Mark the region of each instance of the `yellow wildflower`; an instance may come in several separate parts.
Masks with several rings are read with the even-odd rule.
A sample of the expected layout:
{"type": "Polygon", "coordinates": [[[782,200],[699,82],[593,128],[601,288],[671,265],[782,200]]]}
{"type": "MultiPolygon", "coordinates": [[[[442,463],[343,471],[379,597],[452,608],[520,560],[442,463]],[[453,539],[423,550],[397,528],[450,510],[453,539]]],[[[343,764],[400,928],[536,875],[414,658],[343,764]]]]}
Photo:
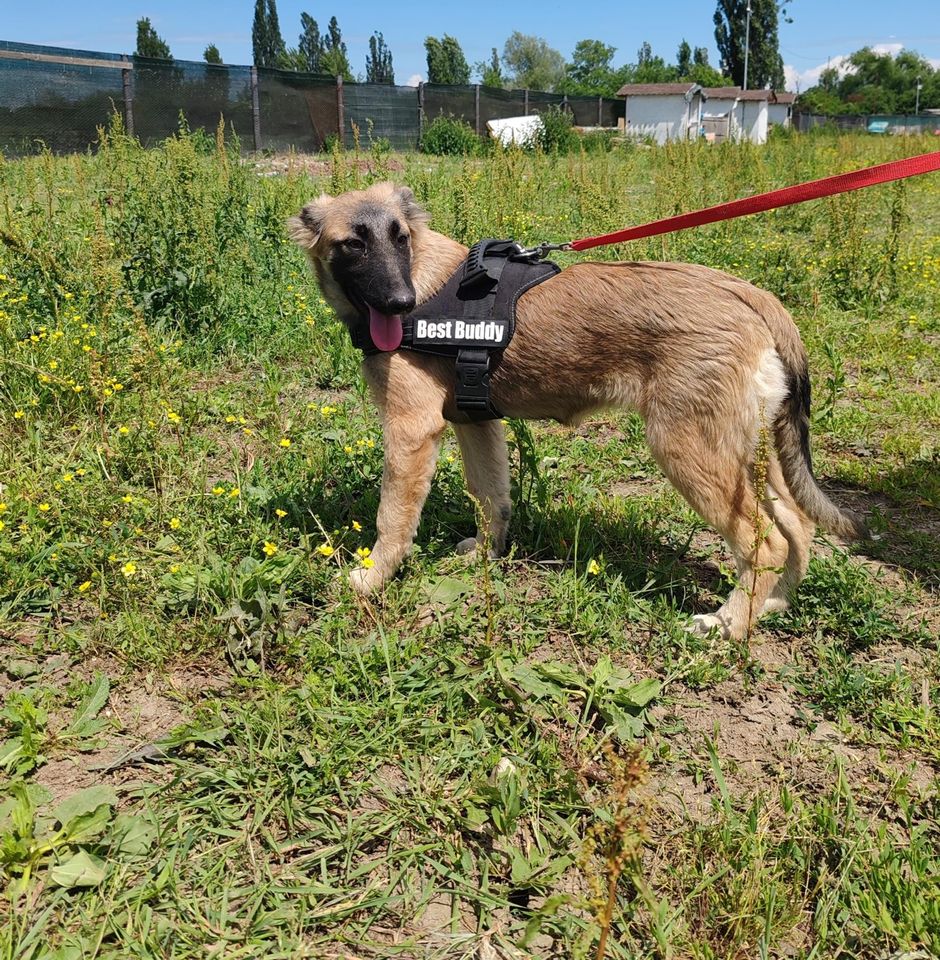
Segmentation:
{"type": "Polygon", "coordinates": [[[362,528],[361,524],[357,520],[353,520],[351,524],[354,531],[361,532],[362,528]]]}
{"type": "Polygon", "coordinates": [[[319,553],[325,557],[329,557],[333,555],[334,549],[329,543],[324,543],[316,548],[318,553],[319,553]]]}
{"type": "Polygon", "coordinates": [[[78,592],[82,593],[87,591],[92,586],[91,581],[86,581],[78,586],[78,592]]]}
{"type": "Polygon", "coordinates": [[[129,579],[137,573],[137,565],[132,561],[127,561],[121,568],[121,572],[125,578],[129,579]]]}
{"type": "Polygon", "coordinates": [[[279,508],[275,510],[276,516],[281,519],[287,516],[287,512],[279,508]]]}
{"type": "Polygon", "coordinates": [[[600,566],[595,559],[591,559],[587,566],[587,572],[591,575],[595,575],[599,574],[600,570],[600,566]]]}
{"type": "Polygon", "coordinates": [[[229,492],[229,498],[236,498],[240,496],[240,488],[236,486],[231,488],[229,492]]]}
{"type": "Polygon", "coordinates": [[[361,566],[366,569],[370,569],[370,568],[374,567],[374,560],[368,557],[362,559],[361,566]]]}
{"type": "Polygon", "coordinates": [[[356,552],[358,556],[362,559],[368,558],[370,556],[371,552],[370,548],[366,547],[359,547],[356,552]]]}
{"type": "Polygon", "coordinates": [[[119,434],[125,435],[129,433],[129,429],[126,425],[121,425],[118,429],[119,434]]]}
{"type": "Polygon", "coordinates": [[[174,530],[179,529],[181,525],[181,521],[178,517],[174,517],[170,519],[169,524],[170,528],[174,530]]]}
{"type": "Polygon", "coordinates": [[[225,492],[224,487],[218,485],[212,488],[212,494],[217,496],[221,495],[225,492]]]}
{"type": "Polygon", "coordinates": [[[285,437],[279,441],[279,445],[283,448],[289,448],[291,445],[291,440],[285,437]]]}
{"type": "Polygon", "coordinates": [[[263,547],[263,552],[267,555],[265,556],[271,557],[277,553],[278,549],[277,545],[269,541],[265,541],[263,547]]]}
{"type": "Polygon", "coordinates": [[[50,509],[50,504],[46,502],[38,504],[38,509],[42,512],[48,512],[50,509]]]}

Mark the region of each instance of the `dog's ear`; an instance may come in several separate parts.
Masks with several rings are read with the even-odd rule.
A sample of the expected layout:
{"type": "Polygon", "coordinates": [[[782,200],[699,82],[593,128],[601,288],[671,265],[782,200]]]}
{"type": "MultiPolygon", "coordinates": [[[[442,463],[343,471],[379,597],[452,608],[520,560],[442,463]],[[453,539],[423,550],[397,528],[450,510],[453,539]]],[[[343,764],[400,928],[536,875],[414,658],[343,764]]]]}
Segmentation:
{"type": "Polygon", "coordinates": [[[305,205],[297,216],[290,218],[287,225],[290,238],[299,246],[304,249],[310,250],[316,245],[322,232],[327,211],[332,202],[332,198],[324,194],[305,205]]]}
{"type": "Polygon", "coordinates": [[[408,186],[403,186],[397,189],[397,196],[399,201],[404,215],[410,226],[429,223],[430,215],[416,200],[413,192],[408,186]]]}

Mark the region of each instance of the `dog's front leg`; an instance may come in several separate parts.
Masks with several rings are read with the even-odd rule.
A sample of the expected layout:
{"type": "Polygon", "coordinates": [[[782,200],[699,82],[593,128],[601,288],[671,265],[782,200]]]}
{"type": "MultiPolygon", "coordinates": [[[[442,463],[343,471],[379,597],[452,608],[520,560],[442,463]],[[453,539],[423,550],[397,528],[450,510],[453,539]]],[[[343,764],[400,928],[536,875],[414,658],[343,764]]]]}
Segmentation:
{"type": "Polygon", "coordinates": [[[500,420],[471,424],[453,424],[460,447],[468,489],[476,501],[481,515],[476,535],[460,542],[457,547],[457,553],[471,553],[488,541],[490,556],[498,556],[504,551],[511,511],[509,462],[504,428],[500,420]]]}
{"type": "Polygon", "coordinates": [[[441,438],[446,425],[442,414],[443,390],[432,380],[412,369],[397,369],[384,386],[386,394],[376,391],[384,417],[384,467],[377,521],[378,537],[371,554],[373,567],[353,571],[349,579],[354,589],[363,594],[376,590],[393,575],[411,548],[436,465],[441,438]]]}

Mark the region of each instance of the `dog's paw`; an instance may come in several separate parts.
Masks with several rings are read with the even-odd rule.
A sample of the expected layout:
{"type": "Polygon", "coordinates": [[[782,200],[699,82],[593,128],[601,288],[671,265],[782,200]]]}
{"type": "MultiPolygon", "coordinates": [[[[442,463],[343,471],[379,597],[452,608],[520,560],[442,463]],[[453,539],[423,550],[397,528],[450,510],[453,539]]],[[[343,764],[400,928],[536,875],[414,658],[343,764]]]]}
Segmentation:
{"type": "Polygon", "coordinates": [[[768,614],[785,612],[789,609],[790,605],[787,599],[780,597],[770,597],[765,602],[760,613],[761,616],[768,614]]]}
{"type": "Polygon", "coordinates": [[[456,546],[456,555],[463,556],[474,554],[478,550],[479,544],[476,537],[468,537],[460,541],[456,546]]]}
{"type": "MultiPolygon", "coordinates": [[[[460,556],[469,557],[473,557],[477,555],[481,552],[481,547],[480,540],[476,537],[468,537],[458,543],[456,547],[456,554],[460,556]]],[[[502,552],[491,546],[487,552],[487,556],[490,560],[494,560],[502,556],[502,552]]]]}
{"type": "Polygon", "coordinates": [[[687,628],[688,632],[700,636],[708,636],[712,631],[716,631],[718,636],[722,639],[728,639],[730,636],[730,631],[722,618],[714,614],[694,615],[691,622],[687,628]]]}
{"type": "Polygon", "coordinates": [[[364,596],[374,592],[382,586],[384,580],[380,573],[373,567],[368,569],[356,569],[350,572],[349,577],[349,582],[353,589],[359,594],[364,596]]]}

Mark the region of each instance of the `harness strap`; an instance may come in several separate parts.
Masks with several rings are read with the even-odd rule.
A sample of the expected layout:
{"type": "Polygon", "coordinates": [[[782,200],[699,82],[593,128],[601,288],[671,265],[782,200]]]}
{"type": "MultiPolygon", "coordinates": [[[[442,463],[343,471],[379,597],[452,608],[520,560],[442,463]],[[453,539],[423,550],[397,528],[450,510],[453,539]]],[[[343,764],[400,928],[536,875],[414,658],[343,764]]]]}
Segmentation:
{"type": "MultiPolygon", "coordinates": [[[[455,400],[457,409],[467,414],[473,422],[501,418],[502,414],[493,404],[490,395],[490,350],[476,347],[462,347],[457,352],[456,365],[455,400]]],[[[492,315],[500,278],[508,262],[506,254],[486,262],[487,244],[492,248],[492,242],[483,241],[472,248],[466,264],[464,280],[460,283],[461,289],[486,283],[490,286],[485,296],[465,301],[463,313],[465,320],[473,321],[488,320],[492,315]]]]}

